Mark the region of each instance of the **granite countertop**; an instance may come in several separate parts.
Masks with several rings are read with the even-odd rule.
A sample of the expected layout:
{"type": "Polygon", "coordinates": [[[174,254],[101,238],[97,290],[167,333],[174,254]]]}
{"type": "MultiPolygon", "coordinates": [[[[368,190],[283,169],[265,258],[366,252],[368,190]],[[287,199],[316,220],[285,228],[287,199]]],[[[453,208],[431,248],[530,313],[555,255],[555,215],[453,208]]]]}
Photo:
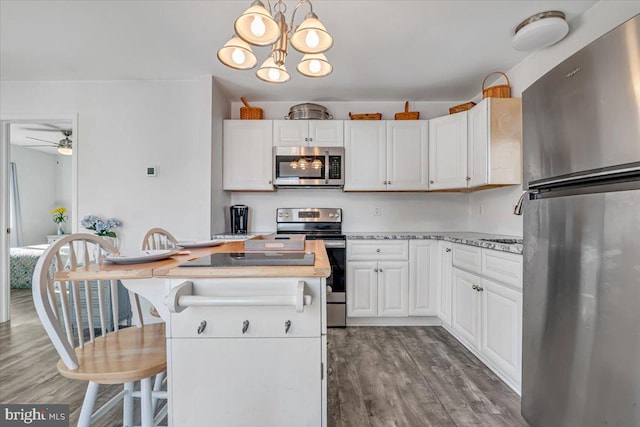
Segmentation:
{"type": "Polygon", "coordinates": [[[518,236],[498,235],[494,234],[471,232],[345,232],[347,240],[409,240],[420,239],[441,240],[507,252],[518,254],[522,254],[523,250],[522,237],[518,236]],[[499,239],[516,240],[518,243],[506,243],[487,241],[482,239],[499,239]]]}

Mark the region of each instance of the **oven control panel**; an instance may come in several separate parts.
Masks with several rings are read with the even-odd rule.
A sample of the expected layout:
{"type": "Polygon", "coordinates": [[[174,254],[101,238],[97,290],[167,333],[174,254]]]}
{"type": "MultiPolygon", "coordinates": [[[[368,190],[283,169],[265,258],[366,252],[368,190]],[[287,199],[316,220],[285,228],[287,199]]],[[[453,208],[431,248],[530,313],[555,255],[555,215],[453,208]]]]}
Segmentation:
{"type": "Polygon", "coordinates": [[[327,222],[342,223],[342,212],[341,208],[277,208],[276,217],[277,222],[292,222],[296,223],[315,222],[327,222]]]}

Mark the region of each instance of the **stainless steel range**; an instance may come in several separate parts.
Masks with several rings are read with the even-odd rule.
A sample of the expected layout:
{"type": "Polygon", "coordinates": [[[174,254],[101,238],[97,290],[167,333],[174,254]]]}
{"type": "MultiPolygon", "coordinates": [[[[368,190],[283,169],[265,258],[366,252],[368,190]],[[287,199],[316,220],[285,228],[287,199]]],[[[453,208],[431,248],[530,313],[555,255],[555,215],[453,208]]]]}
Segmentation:
{"type": "Polygon", "coordinates": [[[327,289],[327,327],[346,327],[346,288],[345,284],[346,256],[346,239],[342,232],[342,210],[338,208],[280,208],[276,210],[277,234],[305,234],[307,240],[323,240],[331,266],[332,274],[326,279],[327,289]]]}

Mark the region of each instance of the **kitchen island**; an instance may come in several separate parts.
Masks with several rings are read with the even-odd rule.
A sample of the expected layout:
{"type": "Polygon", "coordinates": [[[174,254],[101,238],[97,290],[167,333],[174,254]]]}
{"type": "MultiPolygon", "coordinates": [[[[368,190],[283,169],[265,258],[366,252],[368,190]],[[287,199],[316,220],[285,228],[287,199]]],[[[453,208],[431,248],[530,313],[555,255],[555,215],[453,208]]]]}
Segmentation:
{"type": "Polygon", "coordinates": [[[190,253],[151,263],[130,265],[116,265],[104,264],[85,269],[58,272],[56,276],[62,279],[120,279],[128,289],[145,297],[155,306],[166,324],[169,413],[169,424],[175,426],[202,426],[209,425],[234,426],[326,426],[327,397],[326,360],[326,279],[331,272],[323,241],[306,241],[304,252],[315,254],[314,265],[304,266],[184,267],[184,263],[216,253],[245,253],[243,242],[231,242],[216,247],[193,249],[190,253]],[[136,280],[155,277],[158,281],[136,280]]]}

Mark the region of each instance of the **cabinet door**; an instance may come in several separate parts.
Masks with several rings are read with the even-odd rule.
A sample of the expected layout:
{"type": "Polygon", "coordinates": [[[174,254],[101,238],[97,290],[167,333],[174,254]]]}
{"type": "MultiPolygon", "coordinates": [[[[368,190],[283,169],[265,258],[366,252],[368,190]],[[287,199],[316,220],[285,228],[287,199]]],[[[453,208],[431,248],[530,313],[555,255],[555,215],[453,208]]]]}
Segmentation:
{"type": "Polygon", "coordinates": [[[394,191],[419,190],[428,190],[428,121],[387,121],[387,189],[394,191]]]}
{"type": "Polygon", "coordinates": [[[310,120],[308,128],[309,146],[324,147],[344,147],[344,121],[340,120],[310,120]]]}
{"type": "Polygon", "coordinates": [[[429,188],[433,190],[440,189],[467,188],[467,111],[429,120],[429,188]]]}
{"type": "Polygon", "coordinates": [[[453,297],[452,312],[452,327],[453,331],[475,348],[479,350],[480,344],[481,320],[480,316],[481,302],[480,293],[473,286],[480,286],[480,277],[468,273],[453,267],[452,293],[453,297]]]}
{"type": "Polygon", "coordinates": [[[408,262],[396,262],[382,261],[378,263],[378,317],[406,317],[408,314],[408,262]]]}
{"type": "Polygon", "coordinates": [[[382,191],[386,189],[386,121],[345,121],[345,128],[345,191],[382,191]]]}
{"type": "Polygon", "coordinates": [[[409,289],[409,316],[431,316],[436,315],[436,291],[438,264],[438,241],[434,240],[410,240],[409,289]]]}
{"type": "Polygon", "coordinates": [[[377,266],[377,262],[347,262],[347,315],[350,317],[376,317],[378,313],[378,287],[377,283],[378,279],[377,266]]]}
{"type": "Polygon", "coordinates": [[[267,120],[224,120],[223,162],[223,190],[252,190],[273,191],[272,180],[272,122],[267,120]]]}
{"type": "Polygon", "coordinates": [[[468,111],[468,165],[469,187],[475,187],[485,185],[489,183],[488,168],[489,132],[488,126],[490,98],[484,100],[468,111]]]}
{"type": "Polygon", "coordinates": [[[270,339],[232,338],[202,339],[168,339],[169,368],[172,374],[169,383],[169,425],[180,426],[283,426],[287,425],[308,426],[321,426],[324,415],[322,404],[322,360],[321,338],[274,338],[270,339]]]}
{"type": "Polygon", "coordinates": [[[439,265],[437,299],[437,316],[447,325],[451,325],[452,295],[452,257],[453,253],[452,250],[453,244],[449,242],[441,241],[438,244],[439,265]]]}
{"type": "Polygon", "coordinates": [[[482,346],[481,351],[503,374],[512,379],[518,386],[521,382],[522,321],[522,293],[506,286],[484,279],[481,283],[482,312],[482,346]]]}
{"type": "Polygon", "coordinates": [[[309,146],[308,124],[308,120],[273,120],[273,146],[309,146]]]}

